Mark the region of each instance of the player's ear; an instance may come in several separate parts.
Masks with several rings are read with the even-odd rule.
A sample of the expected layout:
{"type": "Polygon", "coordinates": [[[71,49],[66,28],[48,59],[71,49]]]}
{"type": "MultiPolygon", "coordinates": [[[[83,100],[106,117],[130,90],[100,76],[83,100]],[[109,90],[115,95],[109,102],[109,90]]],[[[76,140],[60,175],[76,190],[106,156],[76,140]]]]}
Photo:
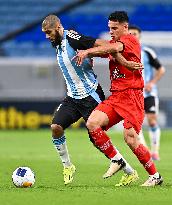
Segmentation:
{"type": "Polygon", "coordinates": [[[128,23],[124,23],[124,28],[128,30],[128,23]]]}

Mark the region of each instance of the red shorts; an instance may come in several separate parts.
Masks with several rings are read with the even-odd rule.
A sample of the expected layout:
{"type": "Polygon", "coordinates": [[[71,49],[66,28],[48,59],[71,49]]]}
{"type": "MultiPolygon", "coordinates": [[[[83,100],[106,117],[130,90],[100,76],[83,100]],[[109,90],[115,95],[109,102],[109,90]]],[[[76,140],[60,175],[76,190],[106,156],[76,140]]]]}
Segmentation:
{"type": "Polygon", "coordinates": [[[126,90],[113,92],[111,96],[110,96],[104,101],[98,105],[95,109],[103,112],[106,113],[109,119],[109,123],[106,128],[106,130],[118,123],[122,120],[124,120],[124,128],[128,129],[132,127],[134,128],[138,135],[140,131],[143,123],[144,117],[144,99],[142,90],[136,89],[128,89],[126,90]]]}

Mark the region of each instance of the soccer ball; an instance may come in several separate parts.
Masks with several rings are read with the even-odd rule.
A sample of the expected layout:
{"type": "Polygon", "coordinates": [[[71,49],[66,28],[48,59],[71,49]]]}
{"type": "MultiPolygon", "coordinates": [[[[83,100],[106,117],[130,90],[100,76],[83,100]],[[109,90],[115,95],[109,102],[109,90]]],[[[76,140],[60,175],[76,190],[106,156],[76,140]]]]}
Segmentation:
{"type": "Polygon", "coordinates": [[[18,187],[31,187],[35,182],[35,176],[33,171],[28,167],[19,167],[13,172],[12,176],[12,180],[15,186],[18,187]]]}

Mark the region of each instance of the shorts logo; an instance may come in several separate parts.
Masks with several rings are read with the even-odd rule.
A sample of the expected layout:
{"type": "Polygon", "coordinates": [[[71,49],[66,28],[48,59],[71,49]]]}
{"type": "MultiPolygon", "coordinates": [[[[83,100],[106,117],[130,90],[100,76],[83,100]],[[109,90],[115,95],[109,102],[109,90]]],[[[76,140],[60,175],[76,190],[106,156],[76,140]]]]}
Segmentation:
{"type": "Polygon", "coordinates": [[[116,67],[114,71],[112,73],[112,78],[115,79],[121,78],[125,78],[125,74],[121,74],[119,69],[116,67]]]}
{"type": "Polygon", "coordinates": [[[56,111],[60,111],[59,110],[62,105],[61,103],[56,110],[56,111]]]}
{"type": "Polygon", "coordinates": [[[149,111],[156,111],[156,110],[155,106],[151,106],[153,107],[150,107],[149,111]]]}

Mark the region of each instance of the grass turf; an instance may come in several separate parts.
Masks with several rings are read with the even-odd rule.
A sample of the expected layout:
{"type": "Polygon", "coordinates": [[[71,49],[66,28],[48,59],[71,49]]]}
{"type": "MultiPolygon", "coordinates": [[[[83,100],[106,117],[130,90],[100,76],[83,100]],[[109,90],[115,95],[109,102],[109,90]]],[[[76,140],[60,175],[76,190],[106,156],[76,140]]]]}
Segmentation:
{"type": "Polygon", "coordinates": [[[172,131],[163,131],[161,141],[161,161],[156,163],[157,167],[164,179],[164,185],[152,188],[145,188],[138,186],[146,180],[148,176],[147,174],[129,149],[124,143],[121,133],[114,132],[112,131],[109,133],[114,143],[132,166],[138,171],[140,178],[139,180],[128,187],[114,187],[121,177],[122,172],[117,173],[116,175],[109,179],[105,180],[102,179],[102,175],[106,170],[108,168],[109,162],[101,153],[94,148],[88,139],[87,133],[85,129],[81,130],[67,130],[66,134],[67,138],[68,148],[70,152],[71,158],[77,169],[73,183],[67,186],[63,185],[62,166],[55,150],[51,142],[51,134],[49,130],[42,130],[28,131],[24,130],[20,131],[0,131],[0,204],[7,205],[18,205],[22,204],[41,205],[47,204],[54,205],[80,204],[84,205],[89,204],[103,205],[108,204],[123,204],[142,205],[149,204],[153,205],[172,204],[172,166],[171,157],[172,135],[172,131]],[[33,188],[16,188],[12,183],[11,178],[12,172],[19,166],[27,166],[33,169],[36,176],[36,182],[33,188]]]}

